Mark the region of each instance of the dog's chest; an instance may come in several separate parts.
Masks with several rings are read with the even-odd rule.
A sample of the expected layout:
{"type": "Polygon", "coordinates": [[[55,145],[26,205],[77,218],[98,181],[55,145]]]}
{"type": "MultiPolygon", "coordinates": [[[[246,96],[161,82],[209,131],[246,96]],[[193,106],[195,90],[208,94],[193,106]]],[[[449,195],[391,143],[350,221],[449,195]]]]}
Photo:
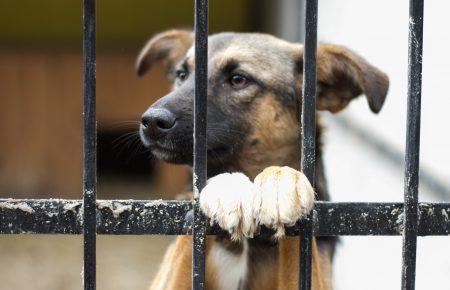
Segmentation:
{"type": "Polygon", "coordinates": [[[219,243],[216,243],[211,250],[211,260],[216,270],[216,284],[218,290],[237,290],[242,288],[245,282],[248,271],[248,243],[244,239],[243,244],[243,250],[239,253],[234,253],[219,243]]]}

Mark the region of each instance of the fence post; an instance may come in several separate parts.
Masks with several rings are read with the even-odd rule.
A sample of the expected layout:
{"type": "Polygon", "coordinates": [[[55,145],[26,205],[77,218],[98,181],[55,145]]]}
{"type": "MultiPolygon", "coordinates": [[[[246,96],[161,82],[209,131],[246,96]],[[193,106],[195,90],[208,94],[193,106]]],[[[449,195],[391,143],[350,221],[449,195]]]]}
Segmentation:
{"type": "Polygon", "coordinates": [[[408,78],[407,128],[406,141],[405,164],[404,191],[404,221],[402,262],[402,279],[401,288],[404,290],[410,290],[415,289],[416,259],[416,255],[419,211],[418,204],[419,151],[420,149],[420,124],[421,102],[422,72],[423,28],[423,12],[424,4],[423,0],[410,0],[409,35],[408,78]]]}
{"type": "MultiPolygon", "coordinates": [[[[316,60],[317,38],[317,20],[318,0],[305,0],[305,29],[303,79],[302,96],[301,133],[302,138],[301,153],[301,170],[309,180],[313,187],[315,186],[315,142],[316,120],[316,60]]],[[[311,273],[312,251],[312,231],[313,221],[311,212],[304,222],[300,232],[300,243],[299,290],[307,290],[311,289],[311,273]]]]}
{"type": "Polygon", "coordinates": [[[207,174],[207,140],[206,136],[207,120],[207,84],[208,20],[208,0],[195,0],[195,89],[194,112],[194,159],[193,166],[194,212],[193,238],[192,285],[193,290],[201,290],[205,288],[205,267],[206,245],[206,229],[205,218],[200,209],[199,202],[199,195],[201,191],[206,184],[207,174]]]}
{"type": "Polygon", "coordinates": [[[83,0],[83,19],[84,23],[83,32],[83,77],[84,109],[83,113],[84,119],[83,154],[83,223],[84,245],[84,266],[83,268],[84,290],[95,290],[96,286],[96,196],[97,170],[96,109],[96,0],[83,0]]]}

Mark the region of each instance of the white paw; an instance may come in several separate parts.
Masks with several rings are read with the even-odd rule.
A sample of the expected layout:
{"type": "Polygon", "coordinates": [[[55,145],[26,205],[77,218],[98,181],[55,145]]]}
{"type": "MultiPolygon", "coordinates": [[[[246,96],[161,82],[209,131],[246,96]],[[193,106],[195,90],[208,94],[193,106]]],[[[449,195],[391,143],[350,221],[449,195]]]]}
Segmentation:
{"type": "Polygon", "coordinates": [[[256,177],[254,182],[256,192],[258,192],[257,199],[254,200],[254,216],[258,225],[264,225],[277,231],[274,238],[281,238],[285,233],[284,229],[285,225],[292,226],[299,220],[303,218],[312,210],[314,199],[314,191],[310,183],[304,174],[296,170],[289,167],[280,167],[275,166],[267,168],[256,177]]]}
{"type": "Polygon", "coordinates": [[[252,201],[254,194],[254,186],[247,176],[241,173],[224,173],[209,179],[206,185],[200,195],[200,206],[205,215],[211,220],[211,223],[217,223],[222,229],[226,230],[230,233],[233,240],[239,240],[242,236],[247,237],[252,237],[256,229],[253,214],[252,201]]]}
{"type": "Polygon", "coordinates": [[[200,195],[200,206],[205,215],[222,228],[229,231],[233,240],[238,240],[244,237],[251,238],[260,224],[276,230],[275,238],[283,237],[285,225],[293,225],[298,220],[304,217],[312,208],[314,200],[314,192],[307,178],[300,172],[288,167],[268,167],[256,177],[253,184],[243,173],[226,173],[218,175],[210,179],[200,195]]]}

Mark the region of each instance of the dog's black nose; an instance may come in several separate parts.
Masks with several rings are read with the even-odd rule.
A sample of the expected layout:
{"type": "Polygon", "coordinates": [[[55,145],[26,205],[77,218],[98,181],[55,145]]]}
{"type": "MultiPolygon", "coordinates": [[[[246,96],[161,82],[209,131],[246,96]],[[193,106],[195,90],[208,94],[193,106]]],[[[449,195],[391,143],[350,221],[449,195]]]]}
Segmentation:
{"type": "Polygon", "coordinates": [[[155,139],[162,137],[166,134],[173,128],[175,127],[176,122],[176,118],[174,114],[168,110],[164,109],[156,108],[151,108],[142,116],[141,123],[142,127],[144,131],[150,138],[155,139]]]}

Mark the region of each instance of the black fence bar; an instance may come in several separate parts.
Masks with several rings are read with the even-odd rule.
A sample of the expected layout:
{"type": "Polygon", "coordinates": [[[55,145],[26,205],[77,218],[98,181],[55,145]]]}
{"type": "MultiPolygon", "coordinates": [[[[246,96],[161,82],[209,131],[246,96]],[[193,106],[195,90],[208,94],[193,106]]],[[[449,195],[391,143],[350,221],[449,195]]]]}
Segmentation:
{"type": "Polygon", "coordinates": [[[84,258],[83,277],[84,289],[89,290],[94,290],[96,287],[96,202],[97,164],[96,119],[96,0],[84,0],[83,5],[83,19],[84,23],[83,34],[83,46],[84,58],[83,75],[84,97],[84,134],[83,157],[84,162],[83,177],[83,217],[84,249],[84,258]]]}
{"type": "Polygon", "coordinates": [[[420,136],[421,89],[422,87],[422,61],[423,39],[423,12],[424,4],[423,0],[410,0],[409,35],[408,83],[407,125],[406,143],[405,166],[404,194],[405,214],[403,240],[403,249],[402,278],[401,287],[405,290],[410,290],[415,289],[416,261],[417,236],[418,232],[418,186],[419,164],[420,136]]]}
{"type": "MultiPolygon", "coordinates": [[[[303,73],[302,110],[301,120],[302,124],[302,140],[301,151],[302,155],[301,162],[301,170],[309,180],[314,188],[315,180],[315,154],[316,108],[316,60],[317,38],[317,16],[318,4],[317,0],[305,0],[305,28],[303,73]]],[[[310,214],[303,224],[300,231],[300,256],[299,279],[299,290],[311,290],[311,271],[312,249],[312,238],[313,230],[311,214],[310,214]]]]}
{"type": "MultiPolygon", "coordinates": [[[[104,235],[185,235],[190,234],[191,221],[186,222],[185,218],[192,209],[192,203],[188,201],[136,200],[97,200],[97,233],[104,235]]],[[[316,236],[357,235],[388,236],[402,236],[404,223],[403,203],[343,203],[317,202],[315,206],[313,231],[316,236]]],[[[0,234],[82,234],[83,217],[82,212],[82,200],[61,200],[57,199],[39,200],[20,199],[16,200],[0,200],[0,234]]],[[[438,236],[450,235],[450,203],[419,203],[419,215],[418,236],[438,236]]],[[[224,233],[221,229],[215,226],[207,228],[207,234],[213,234],[224,233]]],[[[286,229],[287,235],[298,235],[300,229],[296,227],[286,229]]],[[[261,235],[267,235],[274,234],[271,230],[261,229],[261,235]]]]}
{"type": "Polygon", "coordinates": [[[207,174],[207,140],[206,136],[207,120],[207,67],[208,45],[208,0],[195,0],[195,91],[194,114],[194,160],[193,164],[194,212],[193,237],[192,283],[192,289],[197,290],[201,290],[205,288],[205,267],[206,245],[206,220],[201,211],[199,205],[199,195],[201,191],[206,184],[207,174]]]}

